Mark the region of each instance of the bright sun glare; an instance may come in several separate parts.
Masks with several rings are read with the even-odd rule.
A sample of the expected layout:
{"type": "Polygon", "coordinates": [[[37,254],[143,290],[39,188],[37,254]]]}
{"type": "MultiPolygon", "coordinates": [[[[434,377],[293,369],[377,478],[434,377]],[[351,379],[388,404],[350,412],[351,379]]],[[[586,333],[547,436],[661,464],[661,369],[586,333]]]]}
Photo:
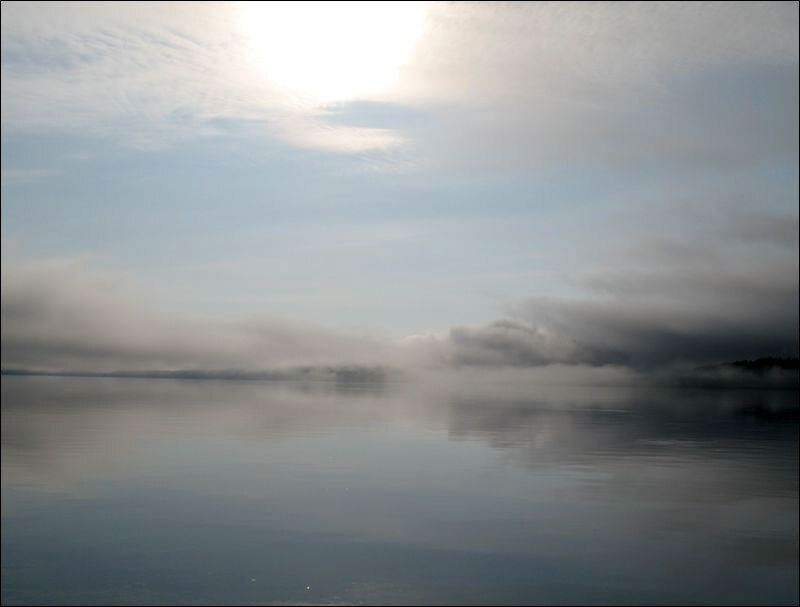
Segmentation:
{"type": "Polygon", "coordinates": [[[385,92],[395,84],[399,69],[409,58],[422,33],[425,16],[425,2],[250,2],[239,3],[239,17],[242,29],[254,54],[254,59],[269,80],[281,87],[319,103],[367,96],[385,92]]]}

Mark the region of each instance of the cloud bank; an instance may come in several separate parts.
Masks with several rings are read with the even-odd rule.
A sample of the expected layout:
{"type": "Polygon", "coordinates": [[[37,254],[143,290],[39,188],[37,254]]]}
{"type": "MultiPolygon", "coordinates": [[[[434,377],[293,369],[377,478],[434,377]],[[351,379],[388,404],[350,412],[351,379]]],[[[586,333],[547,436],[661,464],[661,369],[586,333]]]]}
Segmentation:
{"type": "Polygon", "coordinates": [[[316,326],[262,319],[236,323],[188,317],[179,310],[165,310],[157,305],[157,294],[123,276],[89,270],[83,263],[68,261],[17,265],[3,269],[2,294],[2,364],[4,368],[26,368],[47,370],[118,371],[203,369],[249,371],[301,365],[377,364],[387,362],[386,347],[374,341],[343,336],[316,326]]]}
{"type": "MultiPolygon", "coordinates": [[[[696,365],[772,355],[794,357],[798,350],[798,308],[797,259],[758,274],[705,274],[701,269],[676,276],[668,273],[635,276],[593,274],[590,281],[603,295],[580,299],[532,298],[509,307],[509,317],[478,327],[453,327],[445,336],[415,337],[397,342],[348,336],[313,325],[265,319],[234,323],[192,317],[157,306],[157,295],[119,275],[91,271],[81,262],[15,265],[2,271],[2,368],[98,372],[124,372],[189,370],[219,376],[302,366],[375,367],[413,370],[463,368],[518,368],[555,367],[588,366],[647,371],[684,364],[696,365]]],[[[623,373],[616,380],[632,377],[623,373]]]]}
{"type": "Polygon", "coordinates": [[[583,294],[573,297],[532,297],[508,306],[509,318],[481,327],[459,327],[449,332],[455,364],[524,367],[556,363],[597,365],[612,364],[644,369],[684,363],[710,363],[767,356],[797,357],[798,353],[798,219],[792,216],[726,213],[722,221],[696,211],[704,220],[699,237],[687,242],[647,236],[642,229],[639,243],[629,239],[625,248],[597,250],[590,269],[572,280],[583,294]]]}

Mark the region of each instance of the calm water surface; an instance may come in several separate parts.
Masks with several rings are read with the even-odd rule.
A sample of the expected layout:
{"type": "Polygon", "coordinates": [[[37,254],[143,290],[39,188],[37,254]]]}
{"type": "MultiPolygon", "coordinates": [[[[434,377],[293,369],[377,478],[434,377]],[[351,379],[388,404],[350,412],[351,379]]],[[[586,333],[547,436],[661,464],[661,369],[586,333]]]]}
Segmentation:
{"type": "Polygon", "coordinates": [[[593,603],[598,604],[798,604],[798,394],[792,391],[651,390],[614,388],[549,388],[512,392],[494,385],[480,391],[346,384],[2,377],[2,604],[455,604],[593,603]]]}

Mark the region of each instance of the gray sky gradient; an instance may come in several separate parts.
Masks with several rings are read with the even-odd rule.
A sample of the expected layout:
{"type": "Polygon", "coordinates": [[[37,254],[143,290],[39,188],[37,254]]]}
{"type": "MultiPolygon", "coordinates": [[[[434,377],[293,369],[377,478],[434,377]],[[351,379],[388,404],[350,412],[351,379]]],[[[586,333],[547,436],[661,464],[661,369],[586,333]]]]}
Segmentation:
{"type": "MultiPolygon", "coordinates": [[[[298,364],[474,365],[524,367],[554,363],[651,367],[772,355],[798,355],[798,3],[428,3],[418,6],[420,29],[388,88],[317,99],[277,82],[250,35],[265,26],[235,3],[7,3],[2,3],[2,365],[42,368],[254,368],[298,364]]],[[[380,23],[364,17],[361,31],[311,8],[295,28],[298,55],[336,56],[310,33],[381,34],[380,23]]]]}

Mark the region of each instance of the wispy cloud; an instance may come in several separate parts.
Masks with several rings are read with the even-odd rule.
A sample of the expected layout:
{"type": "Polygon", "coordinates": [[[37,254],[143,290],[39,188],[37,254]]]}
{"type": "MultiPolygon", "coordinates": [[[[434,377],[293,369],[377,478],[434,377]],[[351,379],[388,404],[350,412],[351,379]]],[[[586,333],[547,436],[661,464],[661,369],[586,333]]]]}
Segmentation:
{"type": "Polygon", "coordinates": [[[413,110],[424,106],[434,121],[388,127],[393,118],[380,117],[368,127],[330,124],[330,109],[273,85],[259,72],[254,51],[240,25],[236,4],[154,4],[143,12],[136,3],[43,5],[23,2],[3,4],[3,123],[5,129],[70,129],[144,146],[218,133],[213,122],[222,118],[249,119],[267,135],[297,146],[354,152],[412,143],[421,167],[434,157],[437,165],[453,163],[490,167],[550,165],[567,160],[595,164],[616,161],[730,164],[756,161],[780,150],[797,149],[793,126],[785,124],[797,102],[797,3],[739,3],[687,4],[605,3],[587,5],[564,3],[430,5],[423,37],[402,73],[401,85],[371,100],[413,110]]]}
{"type": "Polygon", "coordinates": [[[237,3],[184,5],[171,3],[150,6],[145,12],[135,2],[98,5],[90,3],[54,4],[44,11],[42,5],[21,2],[16,5],[3,4],[3,127],[9,132],[77,132],[144,148],[155,148],[175,142],[225,134],[216,126],[221,119],[247,120],[250,130],[294,145],[350,153],[397,144],[401,138],[385,129],[334,128],[322,120],[322,110],[306,100],[274,86],[253,65],[253,51],[237,23],[237,3]]]}

